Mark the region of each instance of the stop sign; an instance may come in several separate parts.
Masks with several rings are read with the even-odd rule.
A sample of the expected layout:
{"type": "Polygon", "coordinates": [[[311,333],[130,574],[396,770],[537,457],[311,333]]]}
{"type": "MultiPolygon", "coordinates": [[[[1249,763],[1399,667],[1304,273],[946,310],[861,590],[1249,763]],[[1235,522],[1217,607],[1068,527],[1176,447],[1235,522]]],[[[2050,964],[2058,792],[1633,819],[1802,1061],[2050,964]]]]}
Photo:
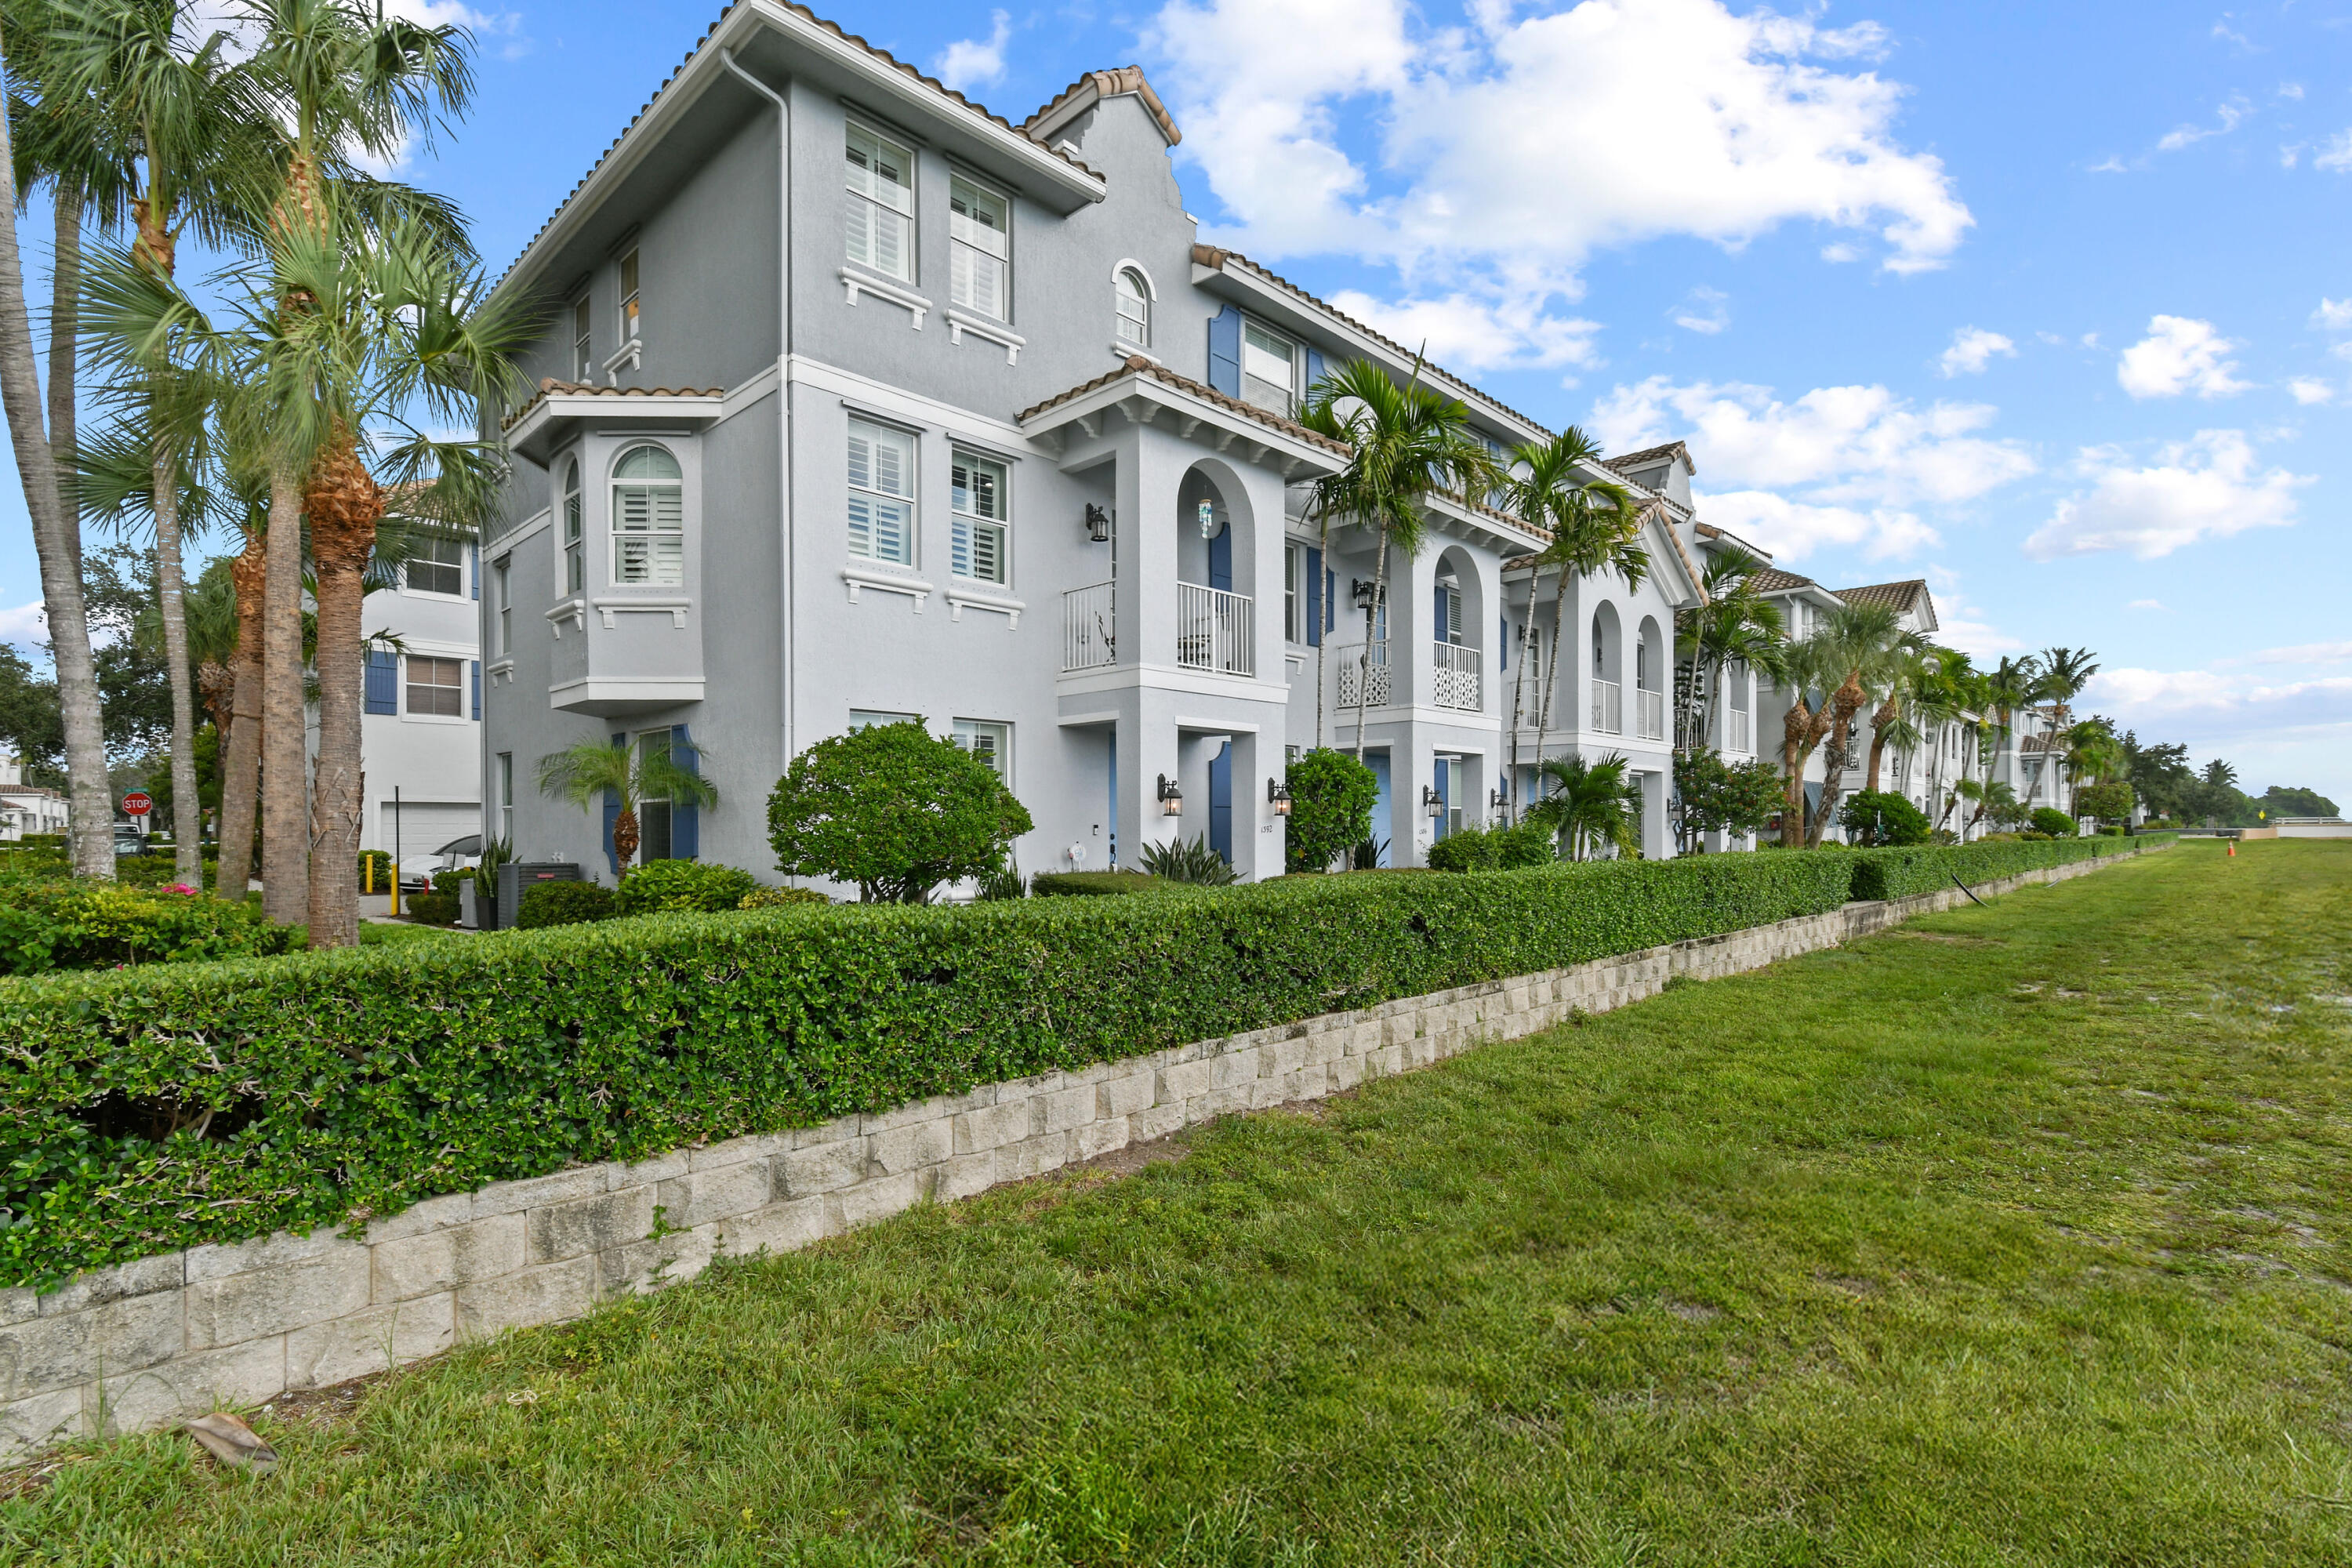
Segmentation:
{"type": "Polygon", "coordinates": [[[151,796],[142,792],[132,792],[124,797],[122,805],[125,812],[134,816],[141,816],[151,813],[153,804],[151,796]]]}

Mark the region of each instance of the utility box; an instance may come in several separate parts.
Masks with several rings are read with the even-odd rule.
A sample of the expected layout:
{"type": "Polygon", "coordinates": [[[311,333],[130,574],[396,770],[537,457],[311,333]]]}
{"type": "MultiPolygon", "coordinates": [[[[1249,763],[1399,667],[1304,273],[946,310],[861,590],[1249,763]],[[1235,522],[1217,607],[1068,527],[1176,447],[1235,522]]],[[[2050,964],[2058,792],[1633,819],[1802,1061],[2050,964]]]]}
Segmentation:
{"type": "Polygon", "coordinates": [[[546,882],[563,881],[578,882],[583,879],[580,865],[575,862],[509,862],[499,867],[496,908],[497,930],[510,930],[515,927],[521,896],[530,888],[546,882]]]}

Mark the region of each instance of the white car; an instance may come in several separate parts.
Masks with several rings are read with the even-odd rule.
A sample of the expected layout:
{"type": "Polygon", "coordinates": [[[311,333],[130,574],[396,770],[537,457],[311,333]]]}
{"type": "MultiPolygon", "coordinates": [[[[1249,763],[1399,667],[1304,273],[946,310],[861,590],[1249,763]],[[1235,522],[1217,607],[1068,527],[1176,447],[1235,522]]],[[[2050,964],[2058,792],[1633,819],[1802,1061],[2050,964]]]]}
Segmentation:
{"type": "Polygon", "coordinates": [[[431,863],[421,870],[403,869],[402,889],[406,894],[431,892],[433,877],[440,872],[478,867],[482,848],[482,837],[476,833],[453,840],[436,850],[431,863]]]}

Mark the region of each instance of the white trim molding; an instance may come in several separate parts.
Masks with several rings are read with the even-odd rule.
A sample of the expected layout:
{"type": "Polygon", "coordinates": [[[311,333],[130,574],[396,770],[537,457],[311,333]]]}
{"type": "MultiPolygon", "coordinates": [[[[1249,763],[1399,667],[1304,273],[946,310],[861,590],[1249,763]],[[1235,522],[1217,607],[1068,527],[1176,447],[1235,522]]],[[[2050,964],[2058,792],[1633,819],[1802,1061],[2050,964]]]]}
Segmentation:
{"type": "Polygon", "coordinates": [[[965,331],[1005,347],[1008,365],[1017,364],[1020,352],[1026,344],[1026,340],[1004,326],[950,304],[944,312],[950,323],[950,343],[960,343],[965,331]]]}
{"type": "Polygon", "coordinates": [[[926,315],[935,308],[932,301],[910,289],[870,273],[845,264],[838,268],[838,275],[845,287],[845,304],[854,307],[858,304],[861,294],[871,295],[898,305],[911,311],[913,330],[921,331],[926,315]]]}
{"type": "Polygon", "coordinates": [[[602,363],[610,384],[617,385],[617,372],[625,359],[632,372],[641,369],[642,340],[633,337],[602,363]]]}
{"type": "Polygon", "coordinates": [[[844,566],[839,574],[846,585],[848,603],[858,604],[861,588],[870,588],[879,591],[908,595],[915,600],[915,613],[920,614],[926,599],[937,590],[930,583],[912,576],[853,566],[844,566]]]}
{"type": "Polygon", "coordinates": [[[688,597],[654,596],[599,596],[588,601],[600,613],[605,629],[614,629],[616,614],[634,612],[658,612],[671,615],[675,627],[682,629],[686,624],[688,613],[694,604],[688,597]]]}
{"type": "Polygon", "coordinates": [[[560,640],[562,635],[562,628],[564,622],[570,621],[578,626],[584,631],[586,607],[584,600],[578,596],[572,596],[559,603],[543,613],[546,619],[551,623],[555,639],[560,640]]]}
{"type": "Polygon", "coordinates": [[[961,622],[963,609],[967,606],[997,612],[1008,616],[1008,629],[1016,629],[1021,616],[1026,609],[1025,602],[1017,599],[992,595],[958,584],[950,587],[943,595],[951,607],[951,621],[961,622]]]}

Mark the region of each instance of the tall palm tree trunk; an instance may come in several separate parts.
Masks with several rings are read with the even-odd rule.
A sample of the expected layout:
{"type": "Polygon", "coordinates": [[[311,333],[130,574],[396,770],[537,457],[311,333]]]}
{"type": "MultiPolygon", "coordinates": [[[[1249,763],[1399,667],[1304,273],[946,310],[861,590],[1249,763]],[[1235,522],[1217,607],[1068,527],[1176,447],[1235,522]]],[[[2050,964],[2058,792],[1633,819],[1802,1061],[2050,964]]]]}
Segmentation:
{"type": "MultiPolygon", "coordinates": [[[[1307,599],[1319,624],[1310,628],[1316,649],[1316,678],[1317,698],[1315,744],[1317,750],[1324,749],[1326,742],[1326,656],[1328,639],[1325,627],[1335,619],[1321,584],[1317,584],[1307,599]]],[[[1329,519],[1328,510],[1320,510],[1318,534],[1318,559],[1326,563],[1329,562],[1329,519]]]]}
{"type": "Polygon", "coordinates": [[[307,917],[309,901],[309,826],[305,786],[307,774],[302,671],[301,584],[301,479],[280,461],[273,471],[265,552],[267,569],[264,605],[262,764],[262,870],[265,915],[276,923],[299,923],[307,917]]]}
{"type": "MultiPolygon", "coordinates": [[[[1368,621],[1366,640],[1360,663],[1355,746],[1355,760],[1360,763],[1366,748],[1366,716],[1369,699],[1369,676],[1374,631],[1381,628],[1388,571],[1390,527],[1384,522],[1380,534],[1378,557],[1375,567],[1375,588],[1372,609],[1368,621]]],[[[1381,637],[1383,657],[1388,658],[1387,637],[1381,637]]],[[[1390,665],[1391,682],[1396,679],[1392,661],[1390,665]]],[[[1391,789],[1395,787],[1392,775],[1391,789]]]]}
{"type": "Polygon", "coordinates": [[[1872,715],[1873,734],[1868,754],[1866,789],[1874,793],[1880,790],[1886,731],[1896,716],[1895,702],[1889,697],[1872,715]]]}
{"type": "Polygon", "coordinates": [[[362,623],[365,570],[383,509],[382,493],[357,454],[354,437],[341,431],[315,468],[305,498],[316,584],[320,741],[311,795],[311,861],[307,919],[312,948],[349,946],[357,942],[357,858],[361,827],[364,671],[362,623]]]}
{"type": "Polygon", "coordinates": [[[241,901],[251,880],[263,731],[264,614],[267,572],[265,533],[255,531],[230,569],[236,594],[237,641],[233,668],[234,692],[231,721],[227,728],[222,760],[222,803],[219,834],[218,895],[223,898],[241,901]]]}
{"type": "Polygon", "coordinates": [[[1843,793],[1843,774],[1851,762],[1853,724],[1866,698],[1856,678],[1851,675],[1834,695],[1829,743],[1824,752],[1825,763],[1822,799],[1807,827],[1805,843],[1807,847],[1817,847],[1843,793]]]}
{"type": "Polygon", "coordinates": [[[44,427],[42,397],[24,287],[17,235],[13,142],[4,115],[0,115],[0,394],[32,524],[59,691],[68,778],[72,860],[77,876],[113,879],[112,816],[97,683],[80,577],[60,487],[58,463],[44,427]]]}
{"type": "Polygon", "coordinates": [[[47,390],[50,447],[58,470],[58,481],[68,553],[79,582],[82,560],[79,488],[77,477],[78,433],[77,403],[79,308],[81,276],[81,228],[85,204],[82,192],[69,181],[57,181],[48,377],[47,390]]]}
{"type": "Polygon", "coordinates": [[[175,878],[184,884],[199,889],[203,886],[201,843],[203,810],[198,789],[194,754],[195,698],[188,654],[176,459],[159,444],[153,464],[152,501],[156,540],[159,605],[172,706],[170,771],[172,780],[175,878]]]}
{"type": "MultiPolygon", "coordinates": [[[[1528,661],[1524,624],[1518,637],[1518,665],[1513,686],[1508,748],[1508,786],[1506,791],[1506,821],[1515,826],[1518,820],[1521,803],[1518,799],[1519,761],[1519,736],[1524,712],[1524,699],[1528,661]]],[[[1531,620],[1534,607],[1531,597],[1528,615],[1531,620]]],[[[1508,647],[1508,633],[1504,639],[1508,647]]]]}
{"type": "Polygon", "coordinates": [[[1798,847],[1803,843],[1806,820],[1802,772],[1807,758],[1808,742],[1813,721],[1801,694],[1785,710],[1783,723],[1782,758],[1785,790],[1780,836],[1783,847],[1798,847]]]}
{"type": "Polygon", "coordinates": [[[1549,649],[1546,672],[1538,700],[1538,717],[1534,760],[1538,780],[1545,776],[1541,771],[1545,765],[1549,716],[1556,702],[1557,668],[1564,623],[1567,569],[1563,564],[1557,576],[1553,633],[1549,649]]]}

